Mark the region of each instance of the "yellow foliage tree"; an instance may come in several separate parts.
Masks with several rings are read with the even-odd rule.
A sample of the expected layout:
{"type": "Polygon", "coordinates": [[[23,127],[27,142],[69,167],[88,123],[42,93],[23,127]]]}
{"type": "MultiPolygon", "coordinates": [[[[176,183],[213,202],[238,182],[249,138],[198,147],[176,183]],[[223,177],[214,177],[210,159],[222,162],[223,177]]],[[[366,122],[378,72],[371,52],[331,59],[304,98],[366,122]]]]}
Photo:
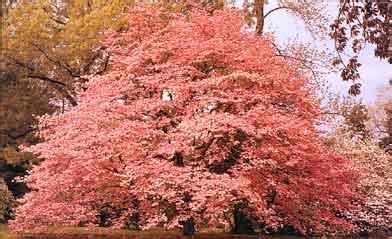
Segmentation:
{"type": "Polygon", "coordinates": [[[49,84],[57,93],[59,97],[64,97],[73,105],[78,104],[72,96],[72,86],[75,81],[83,80],[82,75],[102,72],[107,64],[107,58],[100,47],[100,41],[104,31],[110,27],[120,31],[126,27],[121,18],[128,5],[133,4],[133,0],[73,0],[69,1],[53,0],[41,0],[35,1],[21,0],[9,5],[8,9],[2,15],[3,24],[1,33],[3,41],[1,45],[4,60],[3,67],[10,68],[18,72],[22,72],[24,77],[39,81],[44,84],[49,84]]]}

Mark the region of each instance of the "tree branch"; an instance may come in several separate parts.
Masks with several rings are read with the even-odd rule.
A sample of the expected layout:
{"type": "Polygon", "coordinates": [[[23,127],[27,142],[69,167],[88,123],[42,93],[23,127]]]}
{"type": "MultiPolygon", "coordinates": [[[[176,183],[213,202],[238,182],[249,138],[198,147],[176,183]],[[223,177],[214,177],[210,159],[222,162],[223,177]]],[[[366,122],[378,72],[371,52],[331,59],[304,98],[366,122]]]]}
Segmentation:
{"type": "Polygon", "coordinates": [[[282,9],[287,9],[292,10],[292,8],[285,6],[281,6],[276,8],[275,8],[271,10],[267,13],[264,15],[264,19],[269,15],[275,11],[282,9]]]}
{"type": "Polygon", "coordinates": [[[314,70],[311,66],[307,65],[307,63],[311,65],[317,65],[321,67],[323,67],[315,62],[300,58],[297,57],[284,54],[283,52],[275,43],[271,42],[272,46],[278,51],[278,55],[277,53],[276,56],[282,57],[286,59],[288,58],[293,60],[301,62],[303,67],[311,71],[312,75],[316,78],[317,76],[316,72],[314,70]]]}
{"type": "Polygon", "coordinates": [[[64,89],[68,86],[64,83],[51,78],[41,73],[36,73],[37,71],[36,69],[18,60],[11,57],[9,57],[15,64],[26,69],[30,71],[30,73],[26,75],[28,78],[41,80],[42,81],[52,83],[52,87],[55,89],[64,97],[70,102],[72,106],[76,106],[77,105],[77,101],[72,97],[66,89],[64,89]]]}
{"type": "Polygon", "coordinates": [[[43,49],[36,44],[35,43],[31,43],[31,45],[32,45],[42,53],[45,57],[46,58],[51,62],[64,69],[69,73],[71,77],[80,77],[79,74],[75,74],[67,64],[63,64],[59,61],[54,59],[47,54],[43,49]]]}
{"type": "Polygon", "coordinates": [[[66,86],[66,84],[62,82],[52,79],[44,75],[39,74],[35,74],[31,73],[26,76],[33,79],[37,79],[39,80],[49,82],[57,85],[66,86]]]}
{"type": "Polygon", "coordinates": [[[16,140],[27,135],[28,134],[37,130],[37,128],[34,128],[29,125],[30,126],[23,126],[20,128],[25,128],[23,132],[18,133],[19,129],[5,130],[0,130],[3,134],[7,135],[7,137],[12,138],[10,139],[16,140]]]}
{"type": "Polygon", "coordinates": [[[48,77],[43,74],[39,73],[34,73],[38,71],[37,70],[31,66],[18,60],[11,57],[7,57],[9,58],[17,65],[30,71],[30,72],[27,76],[30,78],[34,78],[53,83],[59,85],[66,86],[66,84],[62,82],[52,79],[48,77]]]}

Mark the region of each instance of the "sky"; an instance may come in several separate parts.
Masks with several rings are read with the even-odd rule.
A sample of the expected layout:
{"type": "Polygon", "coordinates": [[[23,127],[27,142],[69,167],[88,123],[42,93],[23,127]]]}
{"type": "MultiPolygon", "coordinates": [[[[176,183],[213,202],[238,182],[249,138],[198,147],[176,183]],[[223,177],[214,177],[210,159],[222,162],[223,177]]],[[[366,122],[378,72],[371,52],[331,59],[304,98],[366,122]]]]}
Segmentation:
{"type": "MultiPolygon", "coordinates": [[[[371,44],[366,46],[359,59],[362,65],[359,71],[360,71],[362,87],[361,89],[362,93],[358,97],[365,103],[371,105],[376,99],[378,89],[388,84],[389,80],[392,79],[392,64],[390,64],[386,61],[375,57],[373,50],[374,48],[371,44]]],[[[310,35],[306,30],[303,23],[297,18],[283,10],[277,10],[266,19],[266,31],[273,31],[279,42],[283,43],[297,36],[305,41],[314,43],[314,41],[310,35]]],[[[339,73],[330,72],[326,77],[331,86],[331,90],[341,93],[341,94],[346,95],[350,84],[343,82],[340,77],[339,73]]],[[[332,20],[337,14],[338,0],[334,1],[330,0],[327,2],[328,6],[326,12],[332,20]]],[[[333,40],[328,39],[323,42],[319,42],[316,44],[325,45],[331,49],[333,48],[333,40]]],[[[277,0],[270,0],[267,6],[267,10],[272,8],[277,5],[277,0]]]]}

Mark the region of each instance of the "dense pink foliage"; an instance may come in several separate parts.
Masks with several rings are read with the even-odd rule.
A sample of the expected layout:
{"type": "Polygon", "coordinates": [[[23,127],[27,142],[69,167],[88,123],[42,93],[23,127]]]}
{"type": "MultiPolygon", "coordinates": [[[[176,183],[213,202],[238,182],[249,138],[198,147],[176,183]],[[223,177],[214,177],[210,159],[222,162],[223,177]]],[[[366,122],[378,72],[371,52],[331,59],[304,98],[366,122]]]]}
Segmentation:
{"type": "Polygon", "coordinates": [[[107,74],[92,78],[86,91],[80,94],[78,106],[63,114],[42,117],[40,121],[41,133],[46,141],[28,149],[48,159],[33,169],[27,180],[34,190],[24,197],[25,203],[17,209],[17,216],[10,226],[15,230],[24,230],[51,225],[71,225],[127,227],[136,224],[143,229],[159,226],[170,228],[179,227],[178,222],[193,216],[198,228],[232,228],[233,207],[241,202],[246,206],[244,211],[261,229],[278,230],[283,226],[290,226],[304,233],[333,231],[350,228],[350,224],[336,215],[350,207],[350,202],[355,196],[351,191],[351,183],[356,177],[343,158],[328,151],[321,143],[313,126],[318,114],[318,106],[307,86],[307,80],[294,64],[276,56],[269,38],[259,37],[244,30],[240,13],[231,10],[215,11],[212,15],[198,9],[184,14],[177,14],[151,7],[137,7],[129,14],[129,32],[109,34],[106,44],[111,55],[111,70],[107,74]]]}

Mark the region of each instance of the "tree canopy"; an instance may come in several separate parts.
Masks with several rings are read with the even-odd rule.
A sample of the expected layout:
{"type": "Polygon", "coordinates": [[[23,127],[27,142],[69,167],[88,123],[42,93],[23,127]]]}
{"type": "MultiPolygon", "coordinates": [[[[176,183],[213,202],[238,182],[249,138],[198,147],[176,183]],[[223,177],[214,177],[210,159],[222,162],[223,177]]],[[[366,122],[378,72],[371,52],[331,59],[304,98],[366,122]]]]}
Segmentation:
{"type": "Polygon", "coordinates": [[[213,227],[229,230],[233,228],[233,212],[240,210],[252,223],[252,227],[272,232],[290,228],[305,234],[351,230],[352,224],[338,214],[352,208],[357,195],[352,191],[357,175],[344,158],[328,150],[319,139],[313,123],[319,116],[319,107],[313,93],[307,88],[308,78],[299,71],[296,63],[284,60],[277,55],[270,38],[257,36],[250,32],[242,31],[244,26],[240,12],[230,9],[209,11],[196,5],[189,5],[188,10],[176,13],[159,8],[142,5],[132,9],[127,18],[129,29],[123,33],[114,32],[107,35],[105,43],[111,55],[110,70],[104,75],[91,77],[86,90],[78,96],[79,105],[64,113],[40,118],[40,135],[46,140],[27,149],[47,159],[32,170],[26,181],[33,190],[24,197],[24,204],[16,210],[17,218],[10,223],[14,230],[25,230],[51,225],[74,226],[78,225],[122,227],[146,229],[156,227],[174,228],[192,217],[198,228],[213,227]]]}

